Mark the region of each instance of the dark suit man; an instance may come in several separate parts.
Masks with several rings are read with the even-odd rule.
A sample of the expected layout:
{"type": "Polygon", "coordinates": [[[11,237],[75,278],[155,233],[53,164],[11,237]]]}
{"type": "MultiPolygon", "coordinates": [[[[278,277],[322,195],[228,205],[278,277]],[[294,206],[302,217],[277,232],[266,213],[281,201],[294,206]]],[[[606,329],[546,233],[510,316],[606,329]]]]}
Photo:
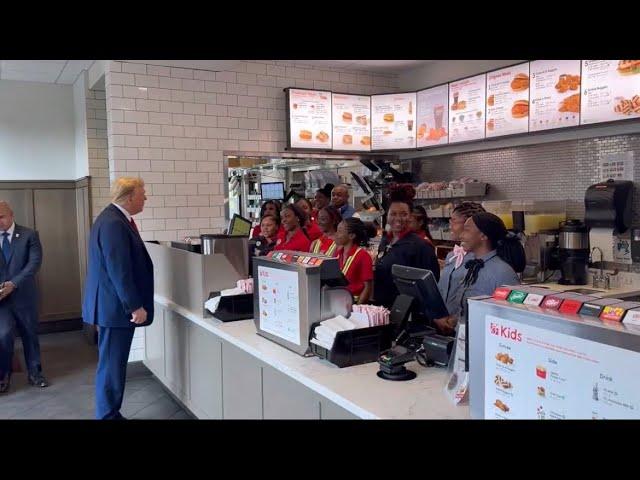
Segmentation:
{"type": "Polygon", "coordinates": [[[99,357],[96,375],[96,419],[124,419],[120,412],[124,394],[128,358],[135,328],[151,324],[153,319],[153,265],[132,216],[142,212],[146,198],[143,181],[138,178],[123,177],[115,181],[113,188],[113,202],[102,211],[91,228],[88,255],[88,272],[86,280],[83,304],[83,321],[98,326],[98,337],[99,357]]]}
{"type": "Polygon", "coordinates": [[[38,235],[34,230],[15,224],[13,212],[8,202],[0,201],[0,375],[0,394],[9,391],[12,358],[14,351],[14,323],[21,335],[30,384],[42,387],[49,386],[42,373],[39,342],[38,337],[38,300],[35,277],[41,265],[42,259],[42,250],[38,235]]]}

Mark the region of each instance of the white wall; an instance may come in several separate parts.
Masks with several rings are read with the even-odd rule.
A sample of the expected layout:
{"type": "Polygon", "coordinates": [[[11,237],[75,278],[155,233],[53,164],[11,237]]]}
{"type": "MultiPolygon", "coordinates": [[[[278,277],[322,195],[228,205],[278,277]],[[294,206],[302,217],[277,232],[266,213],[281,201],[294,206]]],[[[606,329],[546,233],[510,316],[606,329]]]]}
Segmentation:
{"type": "Polygon", "coordinates": [[[69,85],[60,85],[0,80],[0,180],[61,180],[76,179],[73,87],[69,85]]]}
{"type": "Polygon", "coordinates": [[[88,145],[87,140],[87,78],[86,71],[83,71],[78,77],[73,87],[74,118],[75,132],[75,174],[76,178],[80,178],[89,175],[88,145]]]}
{"type": "Polygon", "coordinates": [[[401,90],[417,90],[444,83],[496,69],[523,62],[527,60],[437,60],[418,68],[405,71],[398,76],[398,88],[401,90]]]}

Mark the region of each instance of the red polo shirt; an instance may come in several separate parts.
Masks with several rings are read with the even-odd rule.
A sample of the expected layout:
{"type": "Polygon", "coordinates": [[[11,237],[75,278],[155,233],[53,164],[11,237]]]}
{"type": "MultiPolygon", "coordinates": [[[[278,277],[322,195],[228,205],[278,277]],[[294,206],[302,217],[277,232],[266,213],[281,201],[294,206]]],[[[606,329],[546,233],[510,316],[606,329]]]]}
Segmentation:
{"type": "Polygon", "coordinates": [[[321,230],[315,221],[311,220],[310,220],[306,226],[307,227],[305,227],[311,241],[313,241],[321,237],[323,234],[321,230]]]}
{"type": "Polygon", "coordinates": [[[312,243],[309,252],[312,253],[316,253],[336,257],[336,252],[337,248],[334,241],[328,237],[323,234],[323,235],[312,243]],[[333,246],[333,251],[329,253],[326,252],[333,246]]]}
{"type": "Polygon", "coordinates": [[[311,242],[299,228],[296,233],[293,235],[289,241],[286,241],[286,232],[284,231],[278,233],[278,239],[274,250],[287,250],[305,252],[309,252],[311,242]]]}
{"type": "Polygon", "coordinates": [[[354,297],[359,296],[364,289],[365,282],[373,280],[373,270],[371,257],[365,248],[353,246],[348,253],[347,261],[343,260],[343,248],[338,249],[336,253],[339,261],[339,266],[349,283],[347,287],[354,297]],[[348,269],[345,274],[345,265],[351,256],[355,255],[348,269]],[[355,252],[360,248],[357,254],[355,252]]]}

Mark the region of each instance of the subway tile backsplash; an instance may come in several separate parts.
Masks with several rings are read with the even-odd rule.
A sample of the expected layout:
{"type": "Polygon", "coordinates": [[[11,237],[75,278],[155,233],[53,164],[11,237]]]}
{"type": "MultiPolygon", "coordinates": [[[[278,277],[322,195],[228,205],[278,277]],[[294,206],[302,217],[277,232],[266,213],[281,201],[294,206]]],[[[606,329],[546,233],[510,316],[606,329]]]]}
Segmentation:
{"type": "Polygon", "coordinates": [[[634,151],[634,181],[636,185],[634,196],[633,221],[640,224],[640,197],[637,187],[640,180],[640,134],[574,140],[552,143],[428,157],[413,160],[413,172],[420,172],[422,181],[450,180],[466,176],[472,177],[490,184],[490,190],[486,200],[556,200],[567,199],[568,218],[584,218],[584,193],[589,186],[599,181],[599,158],[604,155],[630,151],[634,151]]]}
{"type": "MultiPolygon", "coordinates": [[[[604,155],[633,151],[634,155],[634,178],[633,223],[640,226],[640,193],[637,186],[640,181],[640,134],[631,134],[516,147],[427,157],[413,160],[413,172],[420,172],[422,181],[451,180],[465,176],[471,177],[490,184],[490,190],[486,200],[567,200],[567,217],[584,219],[584,194],[589,186],[599,181],[599,159],[604,155]]],[[[635,264],[631,267],[607,262],[607,267],[640,272],[640,265],[635,264]]]]}

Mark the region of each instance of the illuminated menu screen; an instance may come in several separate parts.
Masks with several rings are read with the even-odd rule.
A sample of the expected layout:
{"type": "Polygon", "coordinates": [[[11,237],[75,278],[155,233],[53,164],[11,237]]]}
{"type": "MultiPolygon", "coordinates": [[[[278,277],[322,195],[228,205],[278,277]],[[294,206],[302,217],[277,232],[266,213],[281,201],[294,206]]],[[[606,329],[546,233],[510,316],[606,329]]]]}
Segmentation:
{"type": "Polygon", "coordinates": [[[530,120],[529,125],[530,131],[538,131],[579,125],[581,96],[580,83],[581,85],[580,60],[539,60],[530,63],[531,82],[530,87],[530,120]]]}
{"type": "Polygon", "coordinates": [[[402,93],[371,96],[371,116],[372,150],[408,149],[416,147],[416,92],[402,93]]]}
{"type": "Polygon", "coordinates": [[[443,145],[448,143],[448,85],[442,85],[417,92],[417,147],[421,148],[439,145],[443,145]]]}
{"type": "Polygon", "coordinates": [[[582,89],[581,124],[591,124],[640,117],[640,60],[582,60],[582,89]]]}
{"type": "Polygon", "coordinates": [[[529,132],[529,87],[530,83],[529,70],[529,64],[527,63],[487,73],[487,92],[486,137],[492,137],[529,132]]]}
{"type": "Polygon", "coordinates": [[[327,150],[332,149],[331,102],[331,92],[296,89],[289,89],[289,140],[290,148],[318,149],[327,150]]]}
{"type": "Polygon", "coordinates": [[[449,83],[449,143],[453,143],[481,139],[485,138],[485,109],[486,87],[486,74],[480,75],[449,83]]]}
{"type": "Polygon", "coordinates": [[[333,146],[334,150],[348,150],[367,151],[371,150],[371,101],[369,96],[338,94],[334,93],[332,96],[332,105],[333,113],[332,117],[333,131],[333,146]]]}

